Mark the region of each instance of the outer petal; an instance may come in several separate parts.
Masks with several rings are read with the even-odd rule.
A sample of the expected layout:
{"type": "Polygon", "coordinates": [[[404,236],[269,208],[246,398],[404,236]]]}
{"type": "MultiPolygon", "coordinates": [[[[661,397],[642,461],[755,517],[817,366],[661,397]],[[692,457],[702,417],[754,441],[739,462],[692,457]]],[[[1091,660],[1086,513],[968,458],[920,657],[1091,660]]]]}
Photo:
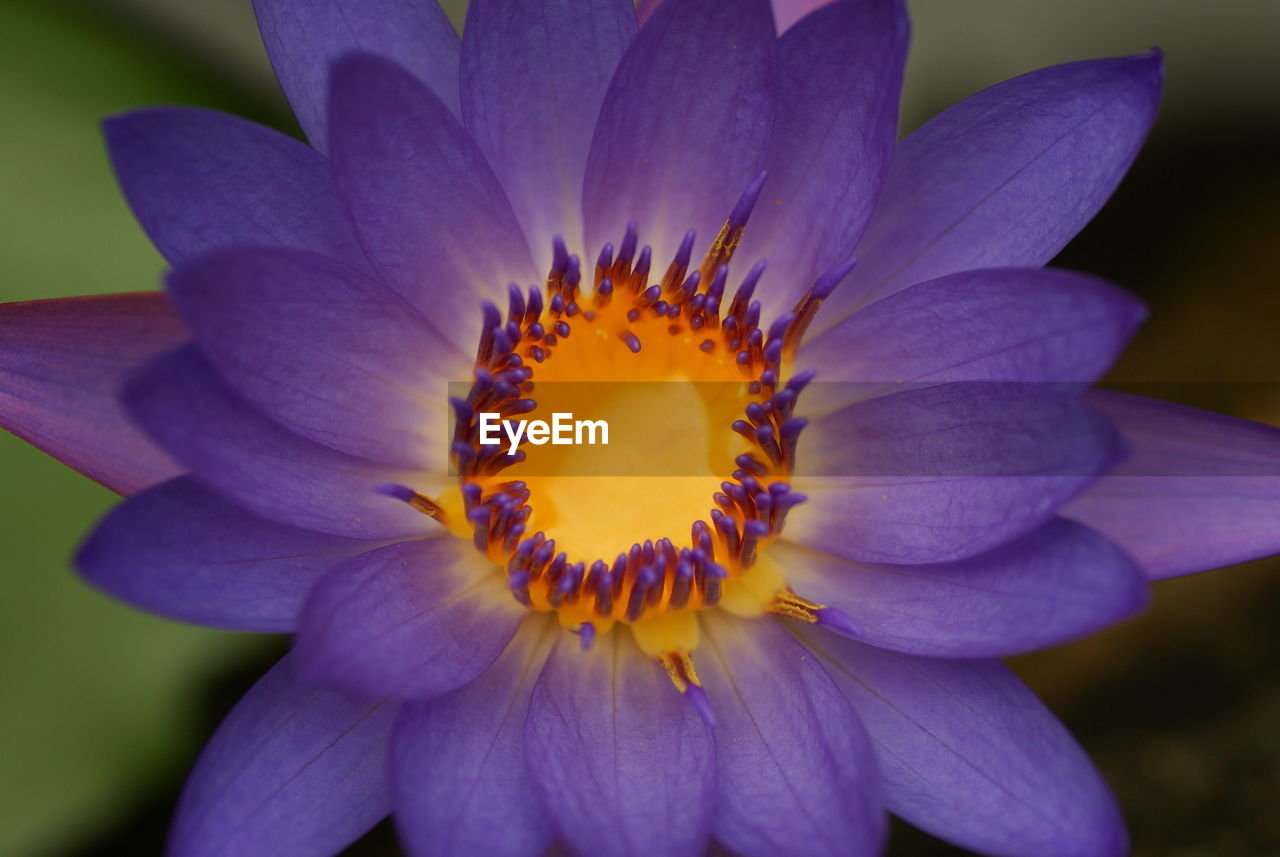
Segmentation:
{"type": "Polygon", "coordinates": [[[1063,513],[1093,526],[1129,552],[1151,579],[1166,578],[1258,558],[1280,551],[1280,429],[1169,403],[1104,391],[1091,392],[1088,401],[1117,423],[1134,452],[1131,458],[1064,509],[1063,513]]]}
{"type": "Polygon", "coordinates": [[[349,555],[370,549],[370,543],[281,525],[264,520],[208,492],[190,477],[180,477],[151,488],[117,507],[101,522],[77,555],[77,567],[92,583],[136,606],[180,620],[233,629],[259,631],[293,631],[307,593],[323,572],[349,555]]]}
{"type": "Polygon", "coordinates": [[[895,153],[877,210],[857,251],[861,264],[833,296],[824,314],[830,321],[869,301],[923,281],[966,269],[1009,266],[1035,267],[1046,263],[1088,222],[1113,191],[1137,153],[1154,118],[1161,90],[1162,62],[1158,52],[1142,56],[1075,63],[1035,71],[983,91],[939,115],[903,140],[895,153]]]}
{"type": "Polygon", "coordinates": [[[331,156],[336,178],[366,252],[385,281],[429,317],[436,329],[468,353],[475,352],[479,295],[498,295],[509,282],[534,283],[539,278],[510,205],[481,152],[441,101],[416,79],[392,63],[367,55],[353,55],[338,63],[333,70],[331,156]]]}
{"type": "Polygon", "coordinates": [[[601,637],[589,652],[582,652],[575,641],[562,634],[535,687],[526,723],[527,761],[537,790],[563,835],[578,853],[595,857],[638,857],[661,854],[667,857],[695,857],[706,848],[714,784],[715,761],[710,730],[691,704],[675,690],[660,664],[639,651],[629,634],[614,632],[601,637]]]}
{"type": "Polygon", "coordinates": [[[362,51],[382,56],[403,66],[435,93],[456,116],[458,112],[458,35],[435,0],[399,0],[395,2],[371,4],[357,0],[253,0],[262,37],[278,79],[308,137],[316,148],[323,150],[327,141],[327,98],[331,65],[347,52],[362,51]]]}
{"type": "MultiPolygon", "coordinates": [[[[791,27],[797,21],[813,11],[835,1],[833,0],[772,0],[773,11],[779,34],[791,27]]],[[[663,0],[639,0],[637,8],[639,19],[644,24],[663,0]]]]}
{"type": "Polygon", "coordinates": [[[352,558],[331,570],[315,588],[305,607],[296,645],[300,669],[318,679],[370,694],[423,699],[449,692],[474,679],[498,657],[526,613],[507,592],[491,565],[477,555],[471,542],[443,535],[423,540],[396,544],[352,558]]]}
{"type": "Polygon", "coordinates": [[[229,391],[192,345],[159,357],[136,373],[125,386],[124,399],[133,417],[156,440],[191,470],[203,484],[259,515],[286,524],[350,537],[380,539],[411,536],[439,529],[435,522],[405,504],[377,492],[382,483],[411,481],[416,474],[382,467],[305,440],[274,424],[229,391]]]}
{"type": "Polygon", "coordinates": [[[783,565],[793,588],[807,599],[842,610],[854,620],[860,640],[886,648],[922,655],[953,657],[987,657],[1012,655],[1074,639],[1126,617],[1144,605],[1148,590],[1141,574],[1126,556],[1093,530],[1058,518],[1023,537],[987,553],[957,562],[922,566],[855,563],[784,541],[770,547],[769,556],[783,565]]]}
{"type": "Polygon", "coordinates": [[[777,119],[767,165],[769,179],[738,252],[748,263],[767,256],[770,266],[764,299],[773,298],[784,313],[823,272],[850,257],[875,204],[896,137],[899,99],[909,31],[905,9],[899,0],[848,0],[825,7],[789,31],[778,44],[780,81],[777,119]]]}
{"type": "Polygon", "coordinates": [[[171,832],[168,853],[173,857],[328,857],[346,847],[391,810],[386,768],[386,749],[397,706],[310,688],[298,682],[291,657],[286,657],[253,687],[221,725],[200,758],[182,795],[171,832]]]}
{"type": "Polygon", "coordinates": [[[1118,857],[1129,852],[1121,813],[1102,778],[1066,730],[1020,681],[996,661],[942,661],[895,654],[803,628],[798,631],[809,648],[817,654],[851,702],[874,741],[889,809],[914,825],[962,847],[998,857],[1118,857]]]}
{"type": "Polygon", "coordinates": [[[774,30],[767,0],[684,0],[662,4],[627,50],[606,95],[588,158],[584,190],[587,248],[620,239],[629,220],[638,222],[642,239],[654,245],[655,264],[664,265],[687,229],[695,229],[705,245],[715,237],[738,198],[763,168],[775,112],[777,79],[774,30]]]}
{"type": "Polygon", "coordinates": [[[862,724],[820,665],[773,620],[739,620],[717,612],[704,621],[706,657],[700,658],[701,673],[717,720],[716,735],[719,786],[714,823],[715,838],[741,857],[856,857],[878,854],[885,832],[875,761],[862,724]]]}
{"type": "Polygon", "coordinates": [[[573,247],[581,246],[581,205],[582,181],[592,134],[609,79],[636,31],[636,13],[632,0],[476,0],[469,5],[462,54],[462,115],[467,127],[500,178],[542,269],[550,263],[551,236],[563,235],[573,247]]]}
{"type": "Polygon", "coordinates": [[[317,251],[359,267],[368,267],[339,201],[324,158],[299,141],[249,121],[207,109],[162,108],[135,112],[106,120],[104,131],[116,176],[140,224],[166,259],[175,265],[215,249],[245,245],[285,246],[317,251]]]}
{"type": "Polygon", "coordinates": [[[803,346],[798,359],[800,365],[815,367],[823,381],[859,382],[853,393],[866,396],[879,382],[968,381],[1095,381],[1110,366],[1145,315],[1143,304],[1132,295],[1088,275],[1052,269],[995,269],[957,273],[914,286],[854,313],[803,346]]]}
{"type": "Polygon", "coordinates": [[[144,293],[0,304],[0,426],[119,494],[129,495],[180,473],[182,468],[131,424],[116,395],[127,374],[143,363],[189,338],[163,293],[144,293]]]}
{"type": "Polygon", "coordinates": [[[914,388],[858,403],[817,419],[805,432],[795,486],[811,498],[788,518],[788,538],[855,561],[923,564],[954,561],[989,550],[1039,526],[1116,462],[1124,447],[1112,426],[1069,391],[1043,384],[973,382],[914,388]]]}
{"type": "Polygon", "coordinates": [[[466,374],[469,364],[428,326],[424,318],[384,285],[346,266],[308,252],[263,248],[228,250],[176,270],[169,278],[169,288],[208,358],[223,377],[262,412],[304,437],[365,458],[445,472],[451,424],[446,379],[466,374]]]}
{"type": "Polygon", "coordinates": [[[553,641],[561,634],[559,627],[544,614],[528,618],[502,656],[476,680],[453,693],[428,702],[407,704],[395,729],[392,748],[392,778],[396,821],[402,842],[411,854],[438,857],[533,857],[542,853],[554,836],[554,828],[535,792],[524,760],[524,727],[530,694],[553,641]]]}

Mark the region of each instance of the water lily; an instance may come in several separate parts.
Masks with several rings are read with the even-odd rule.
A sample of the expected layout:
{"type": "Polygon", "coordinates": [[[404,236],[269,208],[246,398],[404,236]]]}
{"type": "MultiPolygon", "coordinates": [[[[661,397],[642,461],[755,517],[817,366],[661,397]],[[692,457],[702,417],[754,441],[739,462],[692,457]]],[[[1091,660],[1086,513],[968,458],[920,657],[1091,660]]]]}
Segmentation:
{"type": "Polygon", "coordinates": [[[871,855],[883,849],[887,812],[982,854],[1063,857],[1125,854],[1127,833],[1111,792],[1068,732],[997,659],[1084,635],[1140,609],[1150,582],[1280,550],[1280,433],[1267,427],[1146,399],[1081,390],[1107,369],[1145,313],[1133,296],[1085,274],[1042,268],[1105,202],[1134,158],[1155,116],[1162,79],[1158,53],[1048,67],[977,93],[895,143],[908,21],[894,0],[767,4],[766,0],[667,0],[634,8],[631,0],[473,0],[461,41],[432,0],[257,0],[265,45],[310,145],[231,116],[197,109],[154,109],[108,119],[105,134],[120,183],[139,220],[171,265],[166,291],[0,306],[0,424],[128,498],[90,536],[77,561],[88,580],[128,602],[183,621],[296,636],[296,646],[233,710],[198,762],[179,805],[170,841],[173,855],[332,855],[390,813],[411,855],[537,855],[559,844],[580,855],[871,855]],[[634,454],[646,462],[689,456],[680,474],[581,475],[548,447],[490,448],[478,442],[478,414],[528,415],[555,384],[605,384],[617,412],[646,426],[634,454]],[[670,380],[714,385],[727,395],[658,408],[635,390],[670,380]]]}

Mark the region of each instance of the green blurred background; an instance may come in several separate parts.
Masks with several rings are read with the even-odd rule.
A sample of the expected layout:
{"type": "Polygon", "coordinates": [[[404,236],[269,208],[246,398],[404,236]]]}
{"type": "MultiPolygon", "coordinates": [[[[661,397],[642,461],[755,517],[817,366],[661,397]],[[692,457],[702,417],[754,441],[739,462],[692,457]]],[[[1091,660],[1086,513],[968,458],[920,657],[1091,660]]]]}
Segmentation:
{"type": "MultiPolygon", "coordinates": [[[[1058,263],[1101,274],[1143,295],[1153,316],[1115,372],[1118,379],[1168,382],[1222,410],[1280,425],[1275,386],[1216,382],[1275,382],[1280,371],[1280,249],[1280,73],[1271,44],[1280,30],[1280,4],[1267,0],[1227,0],[1212,4],[1175,0],[920,0],[912,4],[915,34],[903,120],[904,130],[978,88],[1049,63],[1164,47],[1169,65],[1166,105],[1147,149],[1109,208],[1064,252],[1058,263]]],[[[199,747],[237,696],[285,647],[285,640],[210,631],[171,623],[129,609],[91,590],[73,575],[67,559],[89,526],[115,498],[7,434],[0,439],[0,855],[158,854],[177,790],[199,747]]],[[[106,114],[157,103],[210,105],[297,132],[261,50],[248,0],[3,0],[0,20],[0,301],[155,288],[164,265],[130,217],[110,174],[96,124],[106,114]]],[[[1253,857],[1280,852],[1280,579],[1280,563],[1265,561],[1161,584],[1145,617],[1079,643],[1014,664],[1086,744],[1115,787],[1131,821],[1137,855],[1160,857],[1253,857]]],[[[889,852],[900,857],[957,853],[923,835],[900,829],[889,852]]],[[[352,849],[355,854],[396,854],[393,838],[384,825],[352,849]]],[[[444,3],[459,22],[465,1],[444,3]]]]}

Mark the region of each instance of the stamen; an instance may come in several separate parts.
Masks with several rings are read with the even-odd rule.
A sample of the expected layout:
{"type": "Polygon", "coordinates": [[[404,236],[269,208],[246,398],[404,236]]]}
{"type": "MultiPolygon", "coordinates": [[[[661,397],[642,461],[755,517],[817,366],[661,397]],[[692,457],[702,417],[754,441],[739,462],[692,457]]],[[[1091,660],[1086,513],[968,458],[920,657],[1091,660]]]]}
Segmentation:
{"type": "Polygon", "coordinates": [[[442,507],[428,497],[401,484],[388,483],[375,487],[377,492],[394,498],[406,503],[416,510],[443,523],[446,519],[445,511],[442,507]]]}
{"type": "Polygon", "coordinates": [[[713,711],[702,687],[691,659],[688,653],[679,651],[660,653],[657,658],[666,670],[673,684],[679,692],[686,696],[707,724],[714,729],[716,724],[713,711]]]}

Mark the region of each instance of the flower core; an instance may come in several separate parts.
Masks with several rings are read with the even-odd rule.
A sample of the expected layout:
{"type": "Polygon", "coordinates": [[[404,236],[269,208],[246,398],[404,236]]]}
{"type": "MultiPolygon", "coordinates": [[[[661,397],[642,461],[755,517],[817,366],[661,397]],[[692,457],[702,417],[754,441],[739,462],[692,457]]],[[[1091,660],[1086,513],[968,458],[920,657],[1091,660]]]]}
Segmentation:
{"type": "Polygon", "coordinates": [[[466,394],[450,400],[456,417],[450,455],[460,486],[457,510],[449,511],[419,497],[421,509],[433,511],[505,571],[511,593],[533,611],[555,611],[562,625],[582,635],[584,645],[619,621],[630,625],[641,647],[661,660],[679,689],[698,682],[686,655],[697,643],[696,611],[721,606],[747,616],[772,611],[815,622],[824,608],[786,592],[785,578],[774,564],[759,562],[763,550],[781,530],[789,510],[805,500],[788,485],[804,420],[794,415],[796,401],[813,374],[782,375],[809,322],[853,262],[838,266],[813,284],[790,312],[762,328],[760,303],[752,298],[765,266],[756,263],[730,293],[729,265],[764,177],[749,188],[696,268],[692,263],[695,234],[688,232],[662,276],[651,277],[651,249],[638,249],[637,227],[631,223],[618,246],[606,243],[590,273],[558,238],[545,284],[526,291],[511,285],[506,313],[486,301],[473,381],[466,394]],[[507,447],[480,444],[479,414],[498,413],[505,420],[533,413],[549,414],[542,390],[592,382],[592,415],[644,427],[626,453],[638,462],[663,459],[663,475],[582,473],[574,447],[526,446],[511,454],[507,447]]]}

